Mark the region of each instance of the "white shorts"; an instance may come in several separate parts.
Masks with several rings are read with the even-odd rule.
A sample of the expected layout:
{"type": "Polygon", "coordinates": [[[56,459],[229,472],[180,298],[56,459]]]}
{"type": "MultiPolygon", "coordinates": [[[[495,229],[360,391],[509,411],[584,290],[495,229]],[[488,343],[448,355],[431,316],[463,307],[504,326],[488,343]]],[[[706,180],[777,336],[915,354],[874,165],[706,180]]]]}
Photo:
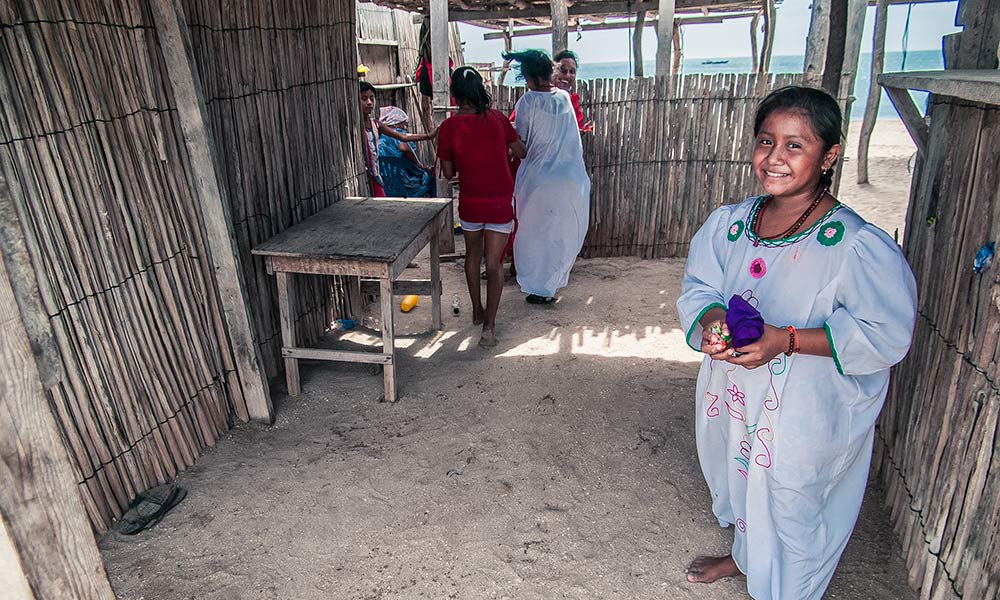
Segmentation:
{"type": "Polygon", "coordinates": [[[509,234],[514,230],[514,220],[502,224],[492,223],[480,223],[470,222],[460,219],[459,220],[463,231],[476,232],[484,229],[498,233],[509,234]]]}

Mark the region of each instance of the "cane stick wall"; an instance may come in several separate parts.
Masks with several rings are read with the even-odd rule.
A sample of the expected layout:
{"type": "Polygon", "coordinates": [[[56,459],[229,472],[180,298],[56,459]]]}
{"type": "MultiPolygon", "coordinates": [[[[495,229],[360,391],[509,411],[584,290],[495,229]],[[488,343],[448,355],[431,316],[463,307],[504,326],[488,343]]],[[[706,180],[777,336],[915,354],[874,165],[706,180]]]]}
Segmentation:
{"type": "MultiPolygon", "coordinates": [[[[145,0],[58,2],[27,0],[0,4],[0,165],[9,185],[42,302],[64,372],[46,391],[74,462],[84,502],[95,529],[102,532],[138,492],[170,478],[188,465],[238,418],[246,421],[247,413],[214,280],[213,261],[205,238],[177,113],[151,13],[145,0]]],[[[185,7],[214,135],[252,305],[255,333],[269,373],[276,373],[279,339],[272,281],[248,253],[253,245],[342,197],[364,190],[358,115],[353,3],[301,0],[274,11],[270,2],[203,3],[192,0],[185,7]]],[[[308,281],[300,318],[312,334],[320,333],[328,312],[337,309],[329,283],[308,281]]]]}
{"type": "MultiPolygon", "coordinates": [[[[801,75],[714,74],[634,79],[580,81],[578,88],[584,117],[595,121],[595,133],[583,135],[585,160],[592,183],[590,229],[583,248],[583,256],[635,256],[651,258],[686,256],[691,237],[715,207],[745,199],[759,189],[750,167],[753,117],[757,103],[773,89],[797,82],[801,75]]],[[[524,88],[500,87],[496,107],[509,113],[524,88]]]]}
{"type": "Polygon", "coordinates": [[[875,450],[895,528],[906,556],[911,586],[921,587],[921,598],[960,598],[984,600],[1000,598],[1000,369],[1000,269],[996,264],[979,274],[973,272],[973,259],[983,243],[1000,240],[1000,107],[972,104],[932,95],[930,145],[914,176],[906,229],[905,252],[918,281],[919,309],[911,352],[894,373],[892,386],[877,431],[875,450]]]}
{"type": "MultiPolygon", "coordinates": [[[[231,214],[253,312],[254,332],[268,376],[276,376],[282,367],[275,278],[266,273],[264,262],[250,253],[251,248],[345,196],[367,191],[358,103],[354,3],[303,0],[279,5],[252,0],[218,3],[184,0],[184,8],[231,206],[231,214]]],[[[332,293],[341,283],[317,277],[296,277],[299,329],[305,343],[320,335],[332,317],[344,311],[347,294],[332,293]]]]}

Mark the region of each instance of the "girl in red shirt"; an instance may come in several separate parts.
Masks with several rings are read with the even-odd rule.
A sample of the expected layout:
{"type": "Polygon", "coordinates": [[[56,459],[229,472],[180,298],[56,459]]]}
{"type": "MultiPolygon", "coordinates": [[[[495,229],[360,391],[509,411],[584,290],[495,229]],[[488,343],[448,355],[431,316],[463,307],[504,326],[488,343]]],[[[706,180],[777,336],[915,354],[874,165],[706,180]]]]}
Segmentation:
{"type": "Polygon", "coordinates": [[[459,67],[451,75],[451,91],[459,110],[441,125],[438,134],[438,156],[444,176],[450,179],[460,174],[459,215],[466,247],[465,271],[473,310],[473,322],[484,326],[479,345],[489,347],[497,345],[494,328],[503,285],[501,266],[502,253],[513,226],[514,213],[512,204],[514,183],[508,164],[508,148],[515,157],[523,158],[528,151],[505,115],[491,108],[492,100],[485,89],[481,75],[472,67],[459,67]],[[484,250],[487,276],[487,300],[485,310],[481,300],[479,265],[483,258],[484,250]]]}

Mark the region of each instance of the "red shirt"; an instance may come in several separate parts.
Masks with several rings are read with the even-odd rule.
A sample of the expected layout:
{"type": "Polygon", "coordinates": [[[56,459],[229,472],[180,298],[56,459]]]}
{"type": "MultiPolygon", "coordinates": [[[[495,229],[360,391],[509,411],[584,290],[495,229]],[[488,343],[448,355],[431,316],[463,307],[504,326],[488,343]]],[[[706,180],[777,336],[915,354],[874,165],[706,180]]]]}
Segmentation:
{"type": "Polygon", "coordinates": [[[504,114],[492,109],[483,114],[456,114],[442,123],[438,135],[438,158],[443,161],[452,161],[461,177],[459,201],[459,215],[462,220],[478,223],[506,223],[515,218],[512,203],[514,183],[508,164],[508,144],[518,141],[518,135],[504,114]]]}

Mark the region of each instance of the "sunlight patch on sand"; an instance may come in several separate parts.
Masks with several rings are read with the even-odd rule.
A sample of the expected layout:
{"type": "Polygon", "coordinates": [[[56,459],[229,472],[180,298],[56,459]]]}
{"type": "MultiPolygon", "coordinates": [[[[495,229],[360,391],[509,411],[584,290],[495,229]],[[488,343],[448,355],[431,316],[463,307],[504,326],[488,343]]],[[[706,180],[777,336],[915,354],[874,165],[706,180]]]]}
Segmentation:
{"type": "Polygon", "coordinates": [[[639,328],[609,328],[598,329],[587,327],[571,330],[555,326],[548,334],[527,341],[499,355],[503,357],[542,356],[563,353],[619,358],[656,359],[683,362],[700,362],[703,355],[690,349],[685,342],[684,332],[677,328],[665,329],[659,327],[647,326],[639,328]]]}
{"type": "MultiPolygon", "coordinates": [[[[444,342],[458,333],[455,331],[447,331],[439,334],[429,343],[424,347],[417,351],[414,356],[418,358],[429,358],[444,346],[444,342]]],[[[398,340],[396,344],[398,347],[398,340]]]]}

